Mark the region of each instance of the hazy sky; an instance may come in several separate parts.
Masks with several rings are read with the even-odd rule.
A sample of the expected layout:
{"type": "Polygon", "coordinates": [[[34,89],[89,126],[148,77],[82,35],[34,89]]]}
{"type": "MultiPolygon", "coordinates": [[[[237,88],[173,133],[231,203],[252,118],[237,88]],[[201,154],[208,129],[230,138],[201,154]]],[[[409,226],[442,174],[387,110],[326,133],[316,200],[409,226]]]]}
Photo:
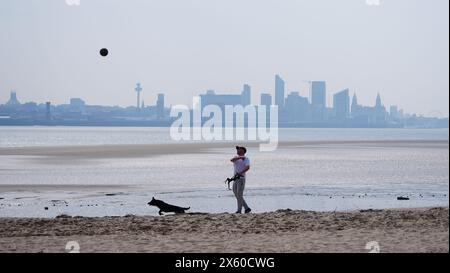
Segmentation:
{"type": "Polygon", "coordinates": [[[222,93],[238,93],[245,82],[252,86],[252,103],[258,103],[261,91],[274,93],[274,74],[280,74],[286,82],[287,91],[300,91],[301,95],[308,96],[308,85],[305,80],[327,80],[328,102],[331,106],[332,94],[344,88],[357,93],[360,103],[374,105],[377,92],[381,93],[384,105],[397,104],[408,112],[449,115],[449,0],[381,0],[381,6],[370,6],[363,0],[81,0],[81,6],[68,6],[64,0],[0,0],[0,103],[6,103],[11,89],[17,90],[20,101],[68,103],[70,97],[81,97],[89,104],[122,105],[134,105],[136,98],[134,87],[136,82],[141,82],[143,87],[142,97],[147,105],[155,103],[157,93],[166,92],[166,104],[192,104],[192,97],[209,89],[222,93]],[[106,46],[111,54],[105,58],[99,56],[99,49],[106,46]]]}

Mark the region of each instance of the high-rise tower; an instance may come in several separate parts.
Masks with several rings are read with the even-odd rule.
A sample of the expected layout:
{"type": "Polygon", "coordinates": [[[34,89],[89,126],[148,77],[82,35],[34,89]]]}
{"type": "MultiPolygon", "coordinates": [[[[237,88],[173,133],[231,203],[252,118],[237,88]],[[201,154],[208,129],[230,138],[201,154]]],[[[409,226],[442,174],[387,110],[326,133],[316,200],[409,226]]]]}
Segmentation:
{"type": "Polygon", "coordinates": [[[10,95],[10,99],[9,100],[6,104],[6,105],[11,106],[20,105],[20,103],[17,98],[17,95],[15,91],[11,91],[10,95]]]}
{"type": "Polygon", "coordinates": [[[138,83],[137,82],[135,90],[137,93],[137,109],[141,108],[140,107],[140,93],[142,90],[141,85],[142,84],[138,83]]]}
{"type": "Polygon", "coordinates": [[[284,107],[285,99],[285,83],[283,79],[278,75],[276,75],[275,78],[275,106],[276,104],[279,108],[283,108],[284,107]]]}

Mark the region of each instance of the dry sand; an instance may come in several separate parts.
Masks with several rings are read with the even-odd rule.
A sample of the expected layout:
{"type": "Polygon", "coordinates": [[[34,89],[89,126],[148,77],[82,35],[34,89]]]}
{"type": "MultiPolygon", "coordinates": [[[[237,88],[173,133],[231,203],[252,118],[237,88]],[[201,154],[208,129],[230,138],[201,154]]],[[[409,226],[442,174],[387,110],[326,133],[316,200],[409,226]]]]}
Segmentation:
{"type": "Polygon", "coordinates": [[[268,213],[240,215],[228,214],[193,214],[139,217],[135,216],[120,217],[35,219],[15,218],[0,218],[0,252],[65,252],[67,241],[77,241],[80,247],[80,252],[369,252],[365,247],[368,242],[377,241],[381,252],[449,252],[449,208],[429,208],[427,209],[408,209],[350,212],[314,212],[282,210],[268,213]]]}

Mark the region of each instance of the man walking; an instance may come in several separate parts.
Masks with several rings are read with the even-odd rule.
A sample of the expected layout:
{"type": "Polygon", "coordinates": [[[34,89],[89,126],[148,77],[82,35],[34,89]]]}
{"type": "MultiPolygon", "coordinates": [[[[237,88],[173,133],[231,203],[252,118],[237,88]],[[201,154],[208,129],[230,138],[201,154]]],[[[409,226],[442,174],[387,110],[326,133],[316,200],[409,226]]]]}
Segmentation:
{"type": "Polygon", "coordinates": [[[237,209],[236,213],[241,213],[243,206],[246,214],[251,212],[250,208],[244,199],[243,195],[245,184],[246,173],[250,168],[250,162],[249,158],[245,155],[247,151],[245,147],[237,146],[236,145],[237,155],[230,160],[234,165],[234,170],[235,174],[239,175],[239,178],[234,181],[233,186],[233,191],[237,199],[237,209]]]}

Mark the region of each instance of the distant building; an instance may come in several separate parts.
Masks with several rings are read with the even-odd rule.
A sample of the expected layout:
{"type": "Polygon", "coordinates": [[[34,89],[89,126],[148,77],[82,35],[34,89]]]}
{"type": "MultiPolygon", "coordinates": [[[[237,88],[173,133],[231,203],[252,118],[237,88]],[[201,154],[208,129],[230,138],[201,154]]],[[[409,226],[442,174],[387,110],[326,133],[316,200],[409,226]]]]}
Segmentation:
{"type": "Polygon", "coordinates": [[[241,99],[242,99],[241,103],[244,107],[251,104],[251,88],[248,84],[244,84],[241,99]]]}
{"type": "Polygon", "coordinates": [[[160,93],[157,97],[156,107],[157,117],[159,119],[163,119],[164,117],[164,94],[160,93]]]}
{"type": "Polygon", "coordinates": [[[37,103],[33,102],[26,102],[28,103],[21,104],[20,107],[20,112],[24,114],[25,115],[37,115],[39,111],[39,109],[37,103]]]}
{"type": "Polygon", "coordinates": [[[299,92],[291,92],[287,97],[285,101],[285,108],[288,114],[288,122],[305,122],[310,121],[310,105],[308,99],[299,95],[299,92]]]}
{"type": "Polygon", "coordinates": [[[237,95],[231,94],[216,94],[214,90],[209,90],[205,93],[207,94],[202,94],[200,95],[201,101],[201,106],[202,110],[206,105],[215,105],[219,106],[222,110],[224,110],[226,105],[236,106],[237,105],[241,105],[245,107],[247,105],[243,105],[243,102],[246,103],[248,102],[250,89],[249,88],[244,86],[244,89],[241,94],[237,95]]]}
{"type": "MultiPolygon", "coordinates": [[[[270,118],[270,114],[272,102],[272,97],[270,94],[266,93],[261,93],[260,100],[260,105],[265,107],[266,119],[266,126],[269,126],[270,118]]],[[[258,105],[258,112],[260,111],[258,105]]],[[[258,118],[259,120],[259,115],[258,118]]]]}
{"type": "Polygon", "coordinates": [[[275,78],[275,106],[276,104],[279,108],[283,108],[284,107],[285,97],[285,83],[283,79],[278,75],[276,75],[275,78]]]}
{"type": "Polygon", "coordinates": [[[310,96],[312,105],[319,105],[323,107],[326,107],[326,82],[322,81],[312,81],[311,84],[311,92],[310,96]]]}
{"type": "Polygon", "coordinates": [[[135,90],[137,94],[137,101],[136,108],[139,109],[140,107],[140,94],[142,91],[143,90],[140,83],[137,83],[135,89],[135,90]]]}
{"type": "Polygon", "coordinates": [[[51,120],[51,102],[46,102],[46,120],[51,120]]]}
{"type": "Polygon", "coordinates": [[[353,125],[360,126],[368,126],[373,123],[373,107],[368,107],[358,104],[357,96],[356,93],[353,96],[351,106],[351,117],[353,125]]]}
{"type": "Polygon", "coordinates": [[[71,98],[70,101],[70,106],[72,109],[76,109],[81,110],[85,107],[85,101],[79,98],[71,98]]]}
{"type": "MultiPolygon", "coordinates": [[[[250,92],[249,86],[247,87],[244,86],[244,90],[239,94],[216,94],[214,90],[209,90],[204,94],[200,94],[201,102],[201,107],[202,111],[208,105],[215,105],[219,107],[224,114],[225,112],[225,106],[236,106],[240,105],[244,107],[247,106],[242,103],[248,103],[249,97],[249,90],[250,92]]],[[[226,120],[225,119],[225,115],[222,115],[222,124],[225,124],[226,120]]],[[[206,120],[206,118],[203,119],[206,120]]]]}
{"type": "Polygon", "coordinates": [[[390,107],[390,112],[389,110],[390,114],[389,112],[391,118],[394,119],[395,119],[399,118],[398,107],[394,105],[393,105],[391,106],[390,107]]]}
{"type": "Polygon", "coordinates": [[[380,94],[378,92],[376,100],[375,108],[379,108],[383,107],[381,100],[380,94]]]}
{"type": "Polygon", "coordinates": [[[345,121],[349,119],[350,115],[350,102],[349,91],[350,90],[346,89],[344,90],[339,92],[333,95],[333,106],[334,118],[339,121],[345,121]]]}
{"type": "Polygon", "coordinates": [[[360,126],[381,127],[385,126],[387,122],[388,114],[385,108],[382,104],[380,95],[378,93],[374,107],[364,106],[358,104],[357,97],[355,93],[352,100],[351,109],[351,117],[353,125],[360,126]]]}
{"type": "Polygon", "coordinates": [[[354,119],[360,116],[361,116],[362,112],[362,106],[358,104],[358,102],[356,92],[353,96],[351,106],[351,117],[354,119]]]}
{"type": "Polygon", "coordinates": [[[16,106],[20,105],[20,102],[18,101],[16,92],[12,91],[10,94],[10,98],[6,104],[8,106],[16,106]]]}
{"type": "Polygon", "coordinates": [[[326,104],[326,82],[322,81],[312,81],[311,84],[310,97],[311,101],[312,113],[312,120],[315,121],[323,121],[325,120],[326,104]]]}
{"type": "Polygon", "coordinates": [[[272,96],[270,94],[266,93],[262,93],[260,99],[260,104],[266,106],[267,110],[272,104],[272,96]]]}
{"type": "Polygon", "coordinates": [[[382,103],[380,94],[377,94],[376,103],[374,109],[374,124],[378,126],[382,126],[386,124],[387,120],[388,114],[385,107],[382,103]]]}

